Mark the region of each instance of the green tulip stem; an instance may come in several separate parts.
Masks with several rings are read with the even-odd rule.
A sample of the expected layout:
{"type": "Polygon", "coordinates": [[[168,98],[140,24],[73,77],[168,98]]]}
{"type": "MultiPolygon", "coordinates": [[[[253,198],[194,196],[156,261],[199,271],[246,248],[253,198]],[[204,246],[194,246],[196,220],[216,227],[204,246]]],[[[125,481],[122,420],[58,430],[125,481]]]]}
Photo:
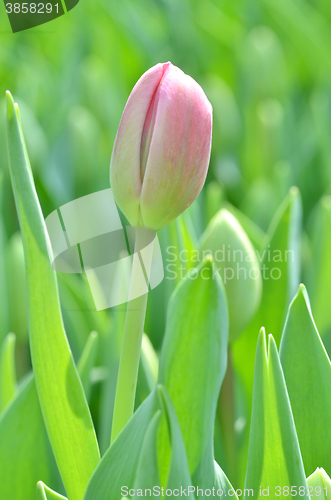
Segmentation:
{"type": "MultiPolygon", "coordinates": [[[[123,336],[116,390],[111,437],[111,443],[116,438],[133,414],[138,374],[142,339],[146,312],[148,293],[143,293],[139,296],[129,301],[127,307],[123,336]]],[[[151,261],[152,255],[152,250],[150,253],[150,262],[143,267],[139,248],[142,248],[140,232],[137,230],[131,277],[129,297],[134,294],[138,295],[139,288],[146,289],[146,281],[142,282],[142,267],[149,273],[147,268],[151,261]]],[[[146,254],[145,256],[145,265],[146,263],[146,254]]]]}

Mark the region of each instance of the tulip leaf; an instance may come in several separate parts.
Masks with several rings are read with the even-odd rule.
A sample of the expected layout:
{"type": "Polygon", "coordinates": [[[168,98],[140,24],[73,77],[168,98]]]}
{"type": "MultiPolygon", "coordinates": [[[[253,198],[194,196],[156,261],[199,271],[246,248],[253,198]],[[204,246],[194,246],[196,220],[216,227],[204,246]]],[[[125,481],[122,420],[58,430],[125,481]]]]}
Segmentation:
{"type": "Polygon", "coordinates": [[[251,406],[254,371],[255,348],[257,336],[261,326],[265,327],[267,332],[273,334],[277,343],[279,343],[289,304],[296,292],[299,285],[300,260],[299,253],[301,222],[301,205],[300,194],[296,188],[292,188],[288,196],[279,209],[270,227],[268,236],[264,248],[258,255],[261,262],[261,271],[263,282],[263,288],[260,306],[253,319],[246,329],[233,346],[233,364],[245,388],[249,407],[251,406]],[[276,279],[271,279],[273,275],[276,279]]]}
{"type": "MultiPolygon", "coordinates": [[[[275,341],[270,334],[267,352],[265,333],[262,328],[259,336],[257,346],[254,379],[253,404],[247,467],[245,485],[246,493],[244,498],[260,498],[259,489],[270,491],[268,496],[277,498],[278,488],[297,486],[307,487],[304,469],[288,395],[275,341]],[[248,490],[253,490],[253,494],[249,494],[248,490]]],[[[308,494],[301,497],[308,499],[308,494]]]]}
{"type": "Polygon", "coordinates": [[[108,449],[96,469],[90,481],[83,500],[94,500],[119,499],[121,496],[121,488],[126,485],[129,489],[133,488],[137,466],[139,462],[139,458],[145,434],[154,412],[155,406],[155,390],[143,403],[138,409],[108,449]]]}
{"type": "Polygon", "coordinates": [[[15,395],[16,387],[15,353],[15,345],[16,339],[14,334],[10,333],[4,340],[0,352],[0,415],[6,407],[10,402],[15,395]]]}
{"type": "MultiPolygon", "coordinates": [[[[6,498],[6,500],[35,500],[35,483],[41,479],[48,483],[56,486],[60,483],[56,466],[49,442],[41,413],[33,376],[30,376],[15,394],[14,398],[0,423],[0,470],[1,474],[0,491],[0,498],[6,498]],[[17,486],[13,488],[13,476],[17,486]]],[[[83,377],[82,370],[86,364],[79,362],[79,376],[83,377]]]]}
{"type": "Polygon", "coordinates": [[[297,294],[290,307],[289,312],[281,342],[280,357],[284,373],[305,468],[306,475],[312,474],[317,467],[321,466],[329,473],[331,473],[331,430],[330,426],[331,416],[331,364],[316,327],[313,319],[308,297],[305,287],[301,285],[297,294]]]}
{"type": "Polygon", "coordinates": [[[91,387],[91,372],[93,367],[95,363],[98,350],[98,335],[96,332],[92,331],[86,343],[85,347],[81,356],[78,363],[77,367],[84,390],[85,394],[87,400],[89,400],[91,387]]]}
{"type": "Polygon", "coordinates": [[[138,377],[137,390],[136,394],[135,407],[137,408],[155,388],[156,386],[158,375],[158,357],[148,336],[144,332],[142,340],[141,354],[138,377]]]}
{"type": "Polygon", "coordinates": [[[3,414],[0,420],[0,498],[8,500],[34,500],[37,481],[42,480],[50,484],[54,479],[51,471],[55,465],[52,461],[51,453],[41,413],[33,376],[30,376],[21,386],[12,402],[3,414]]]}
{"type": "Polygon", "coordinates": [[[263,293],[260,308],[257,314],[259,326],[263,325],[268,332],[272,332],[277,344],[279,344],[288,307],[296,292],[299,285],[300,273],[300,247],[302,210],[300,194],[297,188],[292,188],[289,195],[279,209],[273,221],[269,230],[269,239],[261,255],[262,259],[262,267],[266,265],[265,274],[265,279],[263,281],[263,293]]]}
{"type": "Polygon", "coordinates": [[[173,279],[174,284],[178,284],[190,268],[194,267],[198,261],[197,254],[197,249],[198,243],[194,231],[190,217],[190,215],[185,213],[180,215],[176,220],[171,222],[168,227],[169,241],[167,252],[172,257],[169,260],[171,266],[169,269],[171,279],[173,279]]]}
{"type": "MultiPolygon", "coordinates": [[[[160,359],[160,368],[159,381],[166,389],[174,406],[183,436],[193,483],[201,486],[210,487],[214,479],[213,450],[213,431],[215,415],[219,392],[226,368],[227,357],[228,319],[225,292],[218,274],[214,272],[212,261],[208,258],[196,269],[192,269],[175,291],[169,304],[166,331],[160,359]]],[[[161,483],[166,476],[170,453],[166,429],[161,425],[159,452],[161,467],[161,483]]]]}
{"type": "Polygon", "coordinates": [[[68,500],[63,496],[57,493],[46,486],[43,482],[39,481],[37,485],[37,500],[68,500]]]}
{"type": "Polygon", "coordinates": [[[2,342],[4,337],[8,332],[8,305],[6,285],[5,263],[4,261],[5,235],[5,231],[3,222],[2,207],[3,178],[3,174],[0,169],[0,345],[2,342]]]}
{"type": "MultiPolygon", "coordinates": [[[[166,418],[168,430],[170,438],[171,452],[171,457],[167,481],[166,488],[173,491],[177,488],[180,492],[182,486],[185,489],[191,486],[192,488],[192,482],[189,471],[189,467],[183,437],[177,416],[174,407],[168,394],[164,387],[158,385],[158,391],[161,402],[166,418]]],[[[187,497],[193,500],[195,498],[193,494],[188,491],[187,497]]]]}
{"type": "Polygon", "coordinates": [[[330,306],[329,299],[331,292],[331,261],[330,257],[331,253],[331,196],[325,196],[322,199],[315,212],[312,222],[312,255],[310,285],[308,289],[310,294],[312,310],[314,315],[315,322],[322,337],[327,332],[331,330],[330,306]]]}
{"type": "Polygon", "coordinates": [[[150,489],[153,493],[153,487],[161,485],[160,484],[157,462],[157,434],[162,414],[162,413],[159,409],[151,420],[145,434],[142,444],[139,460],[136,471],[136,475],[134,483],[134,489],[136,493],[133,498],[136,499],[140,497],[136,494],[138,489],[145,491],[145,489],[150,489]]]}
{"type": "Polygon", "coordinates": [[[215,490],[218,491],[219,489],[223,492],[220,496],[220,497],[225,496],[230,496],[233,498],[238,500],[238,497],[233,487],[224,473],[216,461],[214,463],[214,469],[215,477],[214,482],[215,490]],[[228,493],[231,489],[231,494],[229,495],[228,493]]]}
{"type": "Polygon", "coordinates": [[[24,252],[22,238],[20,232],[15,232],[6,245],[5,260],[7,280],[8,308],[8,312],[10,320],[10,331],[14,332],[17,339],[17,344],[20,345],[28,341],[28,328],[27,315],[26,292],[26,278],[24,258],[24,252]]]}
{"type": "Polygon", "coordinates": [[[83,389],[71,353],[65,333],[62,320],[55,273],[51,267],[48,254],[49,240],[34,185],[19,118],[17,106],[13,102],[11,95],[7,92],[7,105],[8,119],[7,124],[10,171],[13,189],[22,232],[25,256],[29,318],[29,333],[32,361],[36,385],[43,416],[54,453],[69,500],[81,500],[89,480],[99,460],[99,452],[95,432],[83,389]]]}
{"type": "Polygon", "coordinates": [[[184,252],[187,256],[187,260],[186,264],[187,270],[195,266],[194,257],[195,253],[198,246],[198,242],[196,237],[190,216],[188,213],[184,212],[175,220],[177,231],[178,243],[178,247],[180,252],[184,252]]]}

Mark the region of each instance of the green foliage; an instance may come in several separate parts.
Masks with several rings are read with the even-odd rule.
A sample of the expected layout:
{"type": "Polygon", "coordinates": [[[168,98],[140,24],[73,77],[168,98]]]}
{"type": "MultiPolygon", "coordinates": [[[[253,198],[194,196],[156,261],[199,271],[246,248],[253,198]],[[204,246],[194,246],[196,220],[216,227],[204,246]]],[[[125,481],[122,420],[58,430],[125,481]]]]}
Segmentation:
{"type": "Polygon", "coordinates": [[[305,469],[307,475],[312,474],[318,466],[323,467],[327,472],[331,472],[331,459],[330,455],[331,439],[331,431],[329,423],[331,418],[331,402],[329,396],[331,389],[331,364],[315,325],[313,318],[307,293],[305,288],[302,284],[290,307],[281,342],[280,356],[291,404],[305,469]]]}
{"type": "Polygon", "coordinates": [[[134,485],[136,470],[138,464],[140,452],[144,441],[144,437],[154,412],[155,404],[155,390],[144,402],[134,414],[132,418],[110,446],[97,467],[90,481],[83,500],[103,500],[106,498],[120,498],[122,486],[127,486],[130,490],[134,485]]]}
{"type": "MultiPolygon", "coordinates": [[[[213,449],[212,442],[214,418],[219,391],[226,369],[228,329],[228,316],[224,289],[210,259],[206,258],[197,269],[192,270],[174,292],[169,305],[166,331],[160,358],[160,369],[159,380],[166,388],[174,405],[182,431],[193,481],[200,486],[213,483],[213,449]]],[[[160,462],[164,469],[161,474],[161,480],[166,476],[168,443],[166,430],[163,425],[160,440],[160,462]]]]}
{"type": "Polygon", "coordinates": [[[55,274],[50,265],[48,255],[46,230],[34,186],[29,162],[21,130],[17,106],[14,105],[11,95],[7,93],[8,119],[8,144],[12,183],[22,230],[27,274],[27,284],[29,315],[29,329],[32,360],[36,384],[44,420],[61,475],[70,500],[81,500],[90,477],[99,460],[99,452],[93,425],[83,391],[63,328],[55,274]],[[63,440],[63,434],[71,437],[63,440]]]}
{"type": "Polygon", "coordinates": [[[301,205],[300,194],[296,188],[292,188],[288,196],[279,209],[270,227],[265,245],[261,253],[262,259],[261,267],[262,273],[265,271],[263,282],[263,293],[259,311],[256,316],[260,324],[258,328],[262,325],[270,332],[272,332],[277,344],[279,345],[282,330],[288,307],[299,285],[300,275],[300,249],[302,209],[301,205]],[[278,268],[272,275],[272,268],[278,268]]]}
{"type": "Polygon", "coordinates": [[[8,316],[8,302],[6,292],[6,284],[5,263],[4,259],[5,237],[5,230],[3,222],[2,212],[3,198],[3,174],[0,170],[0,277],[1,275],[0,284],[0,342],[1,344],[7,332],[9,319],[8,316]]]}
{"type": "Polygon", "coordinates": [[[293,298],[299,285],[300,271],[301,206],[300,195],[297,189],[292,188],[287,197],[279,208],[270,226],[262,248],[259,252],[263,286],[262,296],[259,308],[251,322],[243,334],[233,346],[233,358],[235,368],[245,386],[248,408],[248,412],[251,405],[253,384],[255,350],[257,334],[263,325],[268,333],[272,333],[277,343],[279,342],[289,303],[293,298]]]}
{"type": "Polygon", "coordinates": [[[328,298],[330,293],[331,273],[331,200],[330,196],[324,196],[316,208],[310,223],[311,243],[311,265],[307,271],[307,277],[316,324],[322,336],[328,332],[331,327],[329,313],[329,302],[328,298]]]}
{"type": "MultiPolygon", "coordinates": [[[[34,377],[30,375],[22,384],[13,398],[11,403],[0,418],[0,467],[1,473],[0,496],[10,500],[18,500],[30,498],[35,498],[35,490],[37,481],[43,480],[55,488],[62,489],[56,466],[47,435],[37,395],[34,377]]],[[[89,380],[88,373],[92,366],[95,352],[93,348],[97,338],[94,331],[87,343],[83,354],[78,364],[78,371],[81,379],[89,380]]],[[[39,495],[46,495],[46,500],[52,500],[51,491],[42,484],[38,484],[39,495]]],[[[85,387],[89,389],[89,381],[85,387]]],[[[7,338],[12,340],[12,336],[7,338]]]]}
{"type": "MultiPolygon", "coordinates": [[[[272,336],[269,336],[268,349],[267,351],[265,333],[263,329],[260,333],[257,346],[254,379],[253,405],[248,459],[245,488],[252,489],[254,493],[253,498],[259,498],[259,488],[268,489],[272,497],[280,492],[275,488],[292,487],[306,486],[306,479],[289,399],[281,366],[275,342],[272,336]]],[[[250,497],[249,492],[245,497],[250,497]]],[[[307,494],[302,497],[308,498],[307,494]]]]}
{"type": "Polygon", "coordinates": [[[41,480],[49,484],[56,483],[56,477],[54,473],[54,466],[45,428],[38,400],[34,378],[30,376],[21,386],[15,398],[1,417],[0,422],[0,469],[1,473],[0,490],[0,497],[11,500],[35,499],[36,483],[41,480]]]}
{"type": "Polygon", "coordinates": [[[91,332],[77,367],[85,394],[87,400],[89,400],[91,389],[91,376],[92,368],[94,367],[96,359],[98,347],[98,334],[95,332],[91,332]]]}
{"type": "Polygon", "coordinates": [[[0,415],[6,407],[10,402],[14,396],[16,389],[16,380],[15,357],[15,343],[16,339],[14,334],[8,334],[4,340],[0,350],[0,415]]]}
{"type": "MultiPolygon", "coordinates": [[[[23,141],[11,100],[10,141],[11,172],[21,227],[17,221],[8,173],[4,118],[0,119],[0,339],[2,350],[0,369],[0,457],[0,499],[35,500],[37,487],[38,500],[61,499],[52,489],[64,493],[48,441],[45,422],[69,500],[120,499],[120,482],[139,488],[159,482],[166,486],[170,463],[187,463],[192,482],[230,488],[225,472],[236,488],[243,488],[246,469],[250,483],[263,471],[266,481],[293,482],[293,453],[302,458],[308,485],[329,485],[329,478],[322,468],[330,475],[330,419],[329,358],[331,350],[330,273],[331,100],[330,93],[331,9],[328,0],[257,0],[253,2],[203,0],[123,1],[80,2],[75,9],[48,25],[12,35],[3,2],[0,6],[0,95],[10,88],[19,102],[34,181],[24,152],[23,141]],[[164,282],[149,294],[149,309],[145,327],[150,343],[144,338],[134,418],[109,449],[115,388],[126,306],[96,312],[87,283],[78,275],[58,275],[60,300],[46,250],[43,216],[78,197],[109,187],[108,164],[120,117],[130,91],[141,74],[157,62],[170,60],[201,83],[214,108],[212,156],[205,188],[190,210],[159,233],[166,275],[164,282]],[[236,218],[260,257],[259,266],[280,268],[280,279],[263,279],[261,303],[249,324],[241,331],[252,296],[228,293],[230,322],[238,321],[238,330],[230,335],[228,374],[221,390],[228,397],[216,401],[226,365],[225,334],[221,358],[216,340],[221,322],[225,332],[224,298],[217,307],[216,296],[224,291],[214,283],[181,280],[197,264],[192,257],[198,246],[197,242],[211,220],[223,207],[236,218]],[[255,435],[248,452],[257,336],[262,326],[281,344],[280,355],[287,388],[284,384],[273,341],[266,356],[260,338],[255,376],[252,431],[255,435]],[[270,264],[267,251],[293,252],[294,259],[270,264]],[[155,388],[160,351],[162,380],[169,395],[155,388]],[[167,248],[174,245],[176,280],[167,268],[171,263],[167,248]],[[303,287],[288,309],[302,279],[311,298],[311,310],[303,287]],[[286,390],[292,407],[300,451],[293,430],[286,390]],[[14,337],[9,332],[16,334],[16,382],[13,358],[14,337]],[[213,449],[212,436],[215,411],[217,415],[214,437],[216,464],[213,449]],[[170,414],[177,438],[171,442],[170,414]],[[272,426],[259,426],[268,413],[272,426]],[[103,460],[99,463],[95,427],[103,460]],[[79,381],[73,358],[82,370],[79,381]],[[229,451],[223,435],[229,436],[232,446],[229,451]],[[30,378],[30,353],[35,382],[30,378]],[[199,310],[206,313],[199,327],[199,310]],[[20,231],[24,238],[25,268],[20,231]],[[28,320],[30,324],[30,348],[28,342],[28,320]],[[312,316],[324,342],[319,338],[312,316]],[[180,254],[189,259],[181,263],[180,254]]],[[[1,115],[5,102],[0,99],[1,115]]]]}

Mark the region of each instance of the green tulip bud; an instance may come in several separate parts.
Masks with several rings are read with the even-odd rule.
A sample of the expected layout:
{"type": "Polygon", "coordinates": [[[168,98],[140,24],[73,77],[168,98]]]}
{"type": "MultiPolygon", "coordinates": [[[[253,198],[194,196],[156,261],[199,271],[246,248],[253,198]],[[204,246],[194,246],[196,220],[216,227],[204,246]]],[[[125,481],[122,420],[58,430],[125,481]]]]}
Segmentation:
{"type": "Polygon", "coordinates": [[[317,468],[314,473],[309,476],[307,480],[309,491],[310,498],[313,499],[326,500],[331,493],[331,480],[330,478],[323,468],[317,468]]]}
{"type": "Polygon", "coordinates": [[[237,220],[230,212],[225,209],[221,209],[212,219],[201,239],[201,249],[204,255],[208,252],[210,252],[224,284],[228,300],[229,314],[230,340],[234,340],[243,330],[248,323],[259,306],[262,289],[262,282],[260,268],[257,256],[253,246],[245,232],[237,220]]]}

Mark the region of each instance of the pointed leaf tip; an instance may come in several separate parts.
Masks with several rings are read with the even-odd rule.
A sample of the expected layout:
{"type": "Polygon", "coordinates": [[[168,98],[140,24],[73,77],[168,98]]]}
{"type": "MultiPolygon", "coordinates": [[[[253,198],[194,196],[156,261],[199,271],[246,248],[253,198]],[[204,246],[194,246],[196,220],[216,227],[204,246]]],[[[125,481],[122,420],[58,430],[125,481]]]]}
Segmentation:
{"type": "Polygon", "coordinates": [[[297,186],[292,186],[289,191],[290,195],[292,199],[300,194],[299,190],[297,186]]]}
{"type": "Polygon", "coordinates": [[[312,315],[310,301],[307,290],[304,284],[301,283],[298,289],[298,291],[291,303],[289,309],[290,311],[294,306],[295,308],[295,304],[300,305],[304,305],[312,317],[312,315]]]}
{"type": "Polygon", "coordinates": [[[10,92],[11,91],[6,91],[7,110],[7,114],[9,119],[11,119],[13,115],[14,103],[14,101],[12,96],[10,92]]]}
{"type": "Polygon", "coordinates": [[[258,344],[262,346],[265,346],[266,344],[266,335],[265,328],[263,327],[261,327],[258,338],[258,344]]]}

